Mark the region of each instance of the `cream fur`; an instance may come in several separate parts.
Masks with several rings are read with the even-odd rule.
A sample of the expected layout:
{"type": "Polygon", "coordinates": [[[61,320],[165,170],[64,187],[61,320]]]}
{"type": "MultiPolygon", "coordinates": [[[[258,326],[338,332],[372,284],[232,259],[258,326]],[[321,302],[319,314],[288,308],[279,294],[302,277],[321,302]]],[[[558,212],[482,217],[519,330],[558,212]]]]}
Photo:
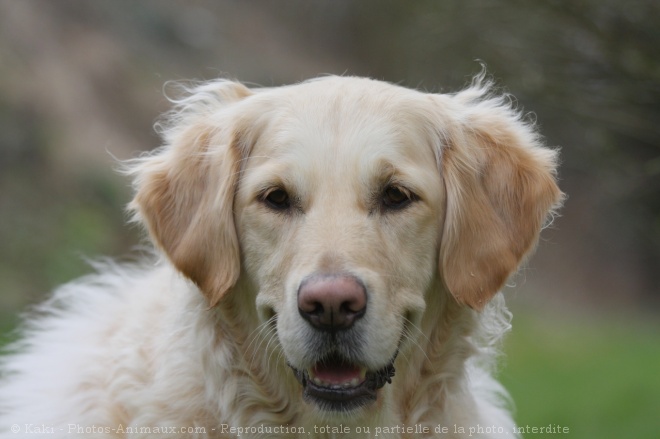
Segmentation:
{"type": "Polygon", "coordinates": [[[290,428],[304,428],[304,437],[374,437],[377,428],[427,427],[429,435],[382,433],[378,437],[516,437],[506,392],[492,376],[501,337],[509,330],[510,317],[499,289],[533,248],[546,218],[562,201],[555,182],[556,152],[543,146],[532,125],[522,119],[506,98],[490,95],[489,84],[480,76],[469,89],[454,95],[432,95],[362,78],[326,77],[287,87],[251,90],[234,81],[214,81],[188,88],[160,126],[164,147],[128,164],[127,174],[133,177],[136,195],[130,209],[149,232],[159,254],[140,265],[98,264],[97,273],[64,286],[27,318],[22,338],[3,359],[0,389],[0,438],[38,436],[45,428],[51,437],[238,437],[238,432],[223,433],[223,426],[257,429],[240,437],[299,437],[290,428]],[[349,273],[365,283],[369,301],[366,315],[352,328],[356,361],[372,370],[381,369],[398,350],[394,380],[379,390],[376,403],[347,413],[326,412],[302,400],[300,387],[287,363],[303,369],[314,364],[316,333],[298,314],[296,292],[303,278],[316,273],[349,273]],[[394,184],[416,195],[402,210],[387,210],[381,202],[384,187],[394,184]],[[291,198],[291,209],[275,212],[263,199],[273,188],[285,189],[291,198]],[[318,429],[341,425],[351,434],[323,434],[318,429]],[[446,434],[433,434],[438,426],[449,428],[446,434]],[[372,436],[355,433],[368,426],[372,436]]]}

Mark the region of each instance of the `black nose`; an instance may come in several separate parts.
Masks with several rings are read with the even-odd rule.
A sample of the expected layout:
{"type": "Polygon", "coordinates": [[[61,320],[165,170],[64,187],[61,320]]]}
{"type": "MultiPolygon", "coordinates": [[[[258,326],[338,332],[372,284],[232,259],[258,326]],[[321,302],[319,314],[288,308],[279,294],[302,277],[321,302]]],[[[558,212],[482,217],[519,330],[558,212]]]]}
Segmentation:
{"type": "Polygon", "coordinates": [[[356,320],[362,317],[366,311],[367,299],[365,287],[359,280],[351,276],[339,275],[324,275],[309,278],[302,282],[298,292],[298,306],[300,315],[317,329],[329,331],[345,330],[350,328],[356,320]]]}

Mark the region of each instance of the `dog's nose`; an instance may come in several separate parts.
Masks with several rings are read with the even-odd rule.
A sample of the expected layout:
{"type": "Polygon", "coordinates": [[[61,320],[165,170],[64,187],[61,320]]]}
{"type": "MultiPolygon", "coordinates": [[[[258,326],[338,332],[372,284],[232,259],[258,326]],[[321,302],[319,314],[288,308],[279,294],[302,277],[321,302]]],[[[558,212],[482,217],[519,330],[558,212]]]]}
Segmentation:
{"type": "Polygon", "coordinates": [[[317,329],[329,331],[335,331],[348,329],[360,318],[365,314],[367,302],[366,291],[362,283],[353,277],[329,275],[325,276],[315,276],[302,282],[298,292],[298,306],[300,315],[317,329]]]}

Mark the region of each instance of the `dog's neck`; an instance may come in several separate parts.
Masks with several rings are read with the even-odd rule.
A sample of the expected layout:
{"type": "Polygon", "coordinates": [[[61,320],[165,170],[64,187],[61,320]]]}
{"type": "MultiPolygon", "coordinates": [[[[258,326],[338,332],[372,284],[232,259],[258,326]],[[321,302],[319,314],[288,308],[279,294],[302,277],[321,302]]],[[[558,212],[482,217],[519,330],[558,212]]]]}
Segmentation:
{"type": "Polygon", "coordinates": [[[401,414],[402,421],[408,425],[437,425],[449,402],[463,391],[465,364],[474,353],[474,349],[469,340],[472,334],[474,312],[457,304],[440,283],[436,282],[430,287],[426,297],[426,308],[418,329],[412,335],[416,336],[408,345],[397,361],[397,369],[396,384],[393,388],[393,399],[398,406],[397,412],[401,414]]]}

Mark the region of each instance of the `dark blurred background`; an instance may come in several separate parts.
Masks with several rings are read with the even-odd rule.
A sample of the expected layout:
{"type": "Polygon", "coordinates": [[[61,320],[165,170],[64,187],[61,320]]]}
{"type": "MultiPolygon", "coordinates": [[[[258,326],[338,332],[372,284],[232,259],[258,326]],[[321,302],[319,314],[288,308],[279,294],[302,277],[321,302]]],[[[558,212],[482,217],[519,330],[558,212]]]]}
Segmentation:
{"type": "Polygon", "coordinates": [[[105,255],[120,258],[141,242],[141,231],[126,225],[123,207],[130,199],[129,183],[114,171],[122,161],[160,144],[151,127],[159,114],[169,108],[161,89],[167,80],[206,79],[225,76],[264,86],[288,84],[326,73],[369,76],[432,92],[452,92],[463,88],[484,64],[503,90],[514,94],[520,107],[533,113],[549,145],[562,147],[561,188],[569,195],[562,214],[544,234],[536,255],[513,281],[508,298],[521,327],[513,336],[503,378],[521,404],[519,422],[568,422],[577,437],[658,437],[660,405],[660,181],[660,3],[656,0],[488,0],[407,1],[367,0],[209,1],[107,0],[0,0],[0,326],[6,334],[15,323],[17,311],[40,299],[56,285],[91,271],[84,258],[105,255]],[[597,387],[610,389],[605,395],[592,394],[597,387]],[[569,380],[594,384],[583,389],[569,380]],[[538,401],[530,410],[524,400],[538,401]],[[554,381],[541,381],[554,372],[554,381]]]}

